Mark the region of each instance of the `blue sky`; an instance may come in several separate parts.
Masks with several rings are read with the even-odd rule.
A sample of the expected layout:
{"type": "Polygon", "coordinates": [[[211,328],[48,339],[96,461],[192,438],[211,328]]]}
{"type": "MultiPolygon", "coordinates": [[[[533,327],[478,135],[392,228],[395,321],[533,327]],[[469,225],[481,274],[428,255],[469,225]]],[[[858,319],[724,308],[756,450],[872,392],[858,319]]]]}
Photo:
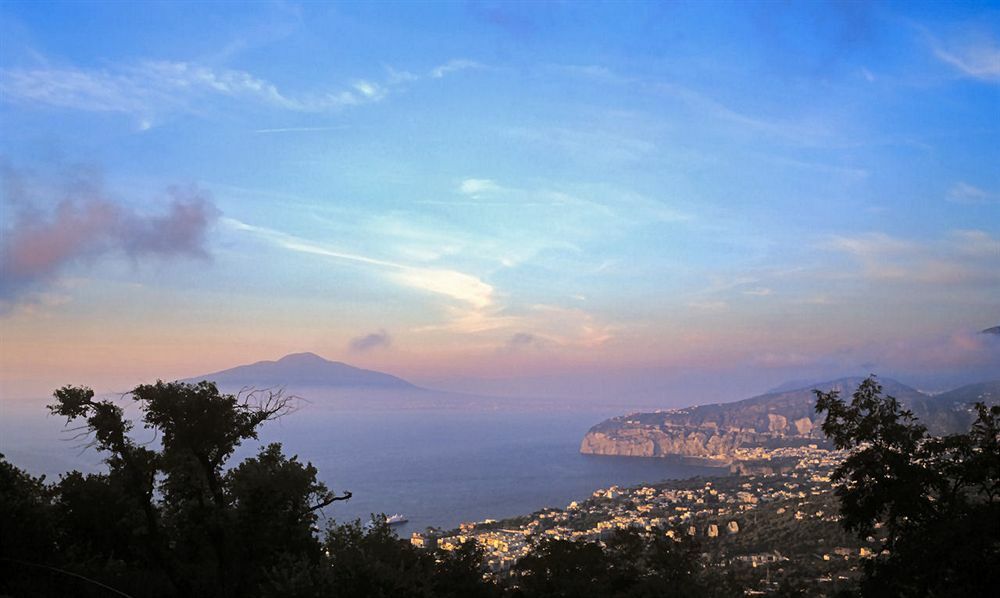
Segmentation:
{"type": "Polygon", "coordinates": [[[69,382],[118,386],[153,377],[183,376],[304,350],[451,388],[574,395],[598,378],[607,392],[667,392],[724,377],[748,391],[788,377],[883,371],[933,387],[997,371],[998,345],[977,331],[1000,323],[1000,12],[993,3],[595,3],[161,4],[4,2],[0,7],[0,159],[4,173],[3,389],[7,395],[29,394],[69,382]]]}

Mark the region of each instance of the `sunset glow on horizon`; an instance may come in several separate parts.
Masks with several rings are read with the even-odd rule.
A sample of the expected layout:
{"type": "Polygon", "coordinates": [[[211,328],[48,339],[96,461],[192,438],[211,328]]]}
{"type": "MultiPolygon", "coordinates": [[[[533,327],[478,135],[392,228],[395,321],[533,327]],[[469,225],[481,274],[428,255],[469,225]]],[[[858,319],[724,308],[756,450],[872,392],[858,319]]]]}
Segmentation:
{"type": "Polygon", "coordinates": [[[1000,376],[1000,336],[980,332],[1000,324],[1000,11],[986,4],[571,3],[321,4],[46,4],[7,2],[0,8],[0,162],[3,231],[0,294],[0,398],[41,398],[65,383],[119,391],[144,380],[183,378],[304,350],[441,389],[571,397],[591,393],[664,395],[705,385],[704,399],[745,397],[789,379],[878,373],[933,390],[1000,376]]]}

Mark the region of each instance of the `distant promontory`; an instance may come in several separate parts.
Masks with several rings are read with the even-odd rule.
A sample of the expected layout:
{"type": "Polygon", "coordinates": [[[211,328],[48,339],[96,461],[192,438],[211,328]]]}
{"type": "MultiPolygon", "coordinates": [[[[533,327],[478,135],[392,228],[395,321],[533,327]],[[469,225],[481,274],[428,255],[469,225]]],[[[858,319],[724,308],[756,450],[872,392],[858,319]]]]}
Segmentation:
{"type": "MultiPolygon", "coordinates": [[[[751,459],[771,449],[826,443],[825,437],[819,427],[822,421],[815,411],[814,388],[826,391],[839,390],[842,396],[848,396],[856,390],[863,378],[845,378],[793,390],[774,392],[731,403],[713,404],[647,413],[635,413],[606,420],[589,429],[581,444],[580,452],[585,454],[648,457],[681,457],[719,465],[731,465],[734,461],[751,459]]],[[[896,381],[885,379],[880,381],[886,394],[896,397],[908,409],[934,434],[945,434],[967,430],[974,418],[972,404],[977,401],[992,403],[1000,401],[1000,380],[965,386],[933,397],[896,381]]]]}

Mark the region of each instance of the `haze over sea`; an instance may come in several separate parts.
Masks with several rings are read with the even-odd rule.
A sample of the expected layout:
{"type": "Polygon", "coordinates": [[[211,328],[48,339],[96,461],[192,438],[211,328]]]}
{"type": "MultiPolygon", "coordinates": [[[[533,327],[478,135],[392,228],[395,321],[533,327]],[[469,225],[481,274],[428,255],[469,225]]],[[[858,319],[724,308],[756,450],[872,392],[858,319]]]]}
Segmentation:
{"type": "MultiPolygon", "coordinates": [[[[579,443],[589,426],[620,412],[513,409],[504,410],[436,408],[401,410],[333,410],[315,401],[302,404],[301,410],[265,426],[260,442],[282,442],[287,454],[294,454],[318,467],[320,477],[333,491],[351,490],[353,498],[326,508],[326,515],[340,521],[368,517],[370,513],[402,513],[410,522],[395,529],[404,534],[430,526],[452,528],[462,522],[527,514],[545,507],[564,507],[571,501],[586,498],[597,488],[720,473],[718,469],[684,465],[656,459],[580,455],[579,443]]],[[[97,471],[101,460],[94,450],[83,450],[57,418],[47,416],[39,401],[23,403],[0,419],[0,453],[36,474],[43,473],[53,478],[70,469],[97,471]]],[[[235,459],[250,455],[256,447],[244,446],[235,459]]]]}

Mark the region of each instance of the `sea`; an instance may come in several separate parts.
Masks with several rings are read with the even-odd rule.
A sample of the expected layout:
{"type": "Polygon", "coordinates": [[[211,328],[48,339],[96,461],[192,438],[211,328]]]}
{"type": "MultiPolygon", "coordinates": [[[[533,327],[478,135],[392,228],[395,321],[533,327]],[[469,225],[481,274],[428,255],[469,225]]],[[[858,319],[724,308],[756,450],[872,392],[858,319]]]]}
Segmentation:
{"type": "MultiPolygon", "coordinates": [[[[395,528],[401,536],[430,527],[450,529],[466,522],[526,515],[547,507],[564,508],[571,502],[586,499],[597,489],[726,473],[722,470],[652,458],[596,456],[578,453],[581,440],[590,427],[617,412],[595,410],[503,408],[329,409],[308,406],[263,427],[259,441],[243,445],[234,459],[250,456],[264,443],[281,442],[286,454],[314,464],[322,481],[334,492],[351,491],[352,499],[337,502],[324,510],[324,517],[337,521],[368,520],[373,513],[401,514],[409,521],[395,528]]],[[[51,479],[68,470],[100,471],[101,457],[59,419],[44,414],[44,409],[15,409],[7,402],[0,416],[0,452],[16,465],[51,479]]],[[[141,425],[137,425],[137,438],[143,440],[141,425]]]]}

